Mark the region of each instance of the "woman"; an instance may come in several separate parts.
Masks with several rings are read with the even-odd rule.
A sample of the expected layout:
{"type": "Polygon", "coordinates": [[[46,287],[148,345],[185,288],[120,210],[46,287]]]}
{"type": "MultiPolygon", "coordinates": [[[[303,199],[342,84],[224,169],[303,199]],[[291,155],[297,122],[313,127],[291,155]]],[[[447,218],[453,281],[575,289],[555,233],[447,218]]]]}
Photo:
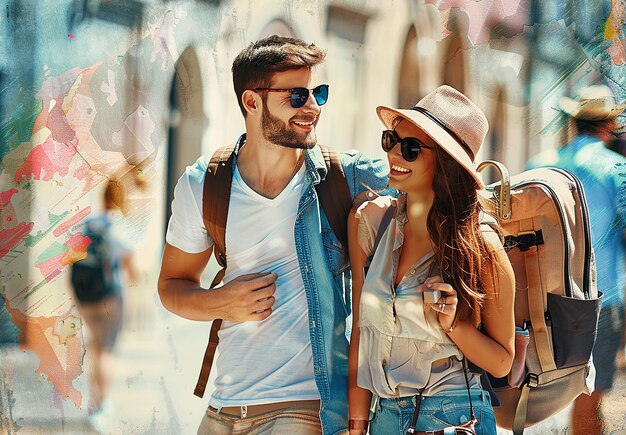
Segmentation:
{"type": "Polygon", "coordinates": [[[108,407],[107,393],[110,379],[111,357],[122,323],[122,309],[123,271],[127,282],[133,284],[137,282],[138,275],[133,260],[131,248],[125,241],[121,233],[122,219],[120,212],[124,210],[125,194],[120,182],[111,180],[107,182],[103,198],[103,211],[91,217],[84,223],[82,231],[84,236],[90,238],[86,258],[72,266],[72,284],[80,313],[89,331],[88,356],[91,356],[93,363],[90,378],[90,402],[88,406],[88,414],[93,425],[99,425],[99,417],[103,416],[108,407]]]}
{"type": "Polygon", "coordinates": [[[390,169],[389,185],[400,191],[398,198],[380,197],[364,204],[351,214],[349,221],[349,247],[353,277],[353,309],[354,323],[349,358],[349,388],[350,434],[363,434],[367,431],[372,393],[378,396],[370,429],[371,434],[405,434],[414,424],[416,431],[435,430],[464,423],[477,416],[476,433],[496,434],[495,421],[488,394],[480,388],[479,375],[466,373],[462,356],[497,377],[505,376],[510,369],[514,354],[514,275],[498,234],[487,225],[481,225],[477,189],[484,187],[473,162],[488,129],[488,123],[482,111],[461,93],[448,86],[440,86],[407,111],[378,106],[377,112],[386,129],[383,133],[382,146],[387,153],[390,169]],[[393,218],[385,224],[366,276],[363,271],[367,256],[371,255],[381,222],[389,207],[393,207],[393,218]]]}

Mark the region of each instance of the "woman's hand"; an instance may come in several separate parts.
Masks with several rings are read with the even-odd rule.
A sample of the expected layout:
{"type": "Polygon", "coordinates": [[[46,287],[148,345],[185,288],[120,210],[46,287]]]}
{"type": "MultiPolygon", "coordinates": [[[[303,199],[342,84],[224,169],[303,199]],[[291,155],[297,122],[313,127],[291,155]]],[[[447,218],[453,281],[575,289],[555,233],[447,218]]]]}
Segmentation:
{"type": "Polygon", "coordinates": [[[449,284],[444,282],[441,276],[434,276],[426,279],[420,287],[421,292],[435,291],[439,291],[441,295],[438,299],[431,303],[426,302],[426,297],[424,305],[437,312],[437,317],[440,325],[444,331],[451,332],[453,328],[455,320],[458,302],[457,291],[449,284]]]}

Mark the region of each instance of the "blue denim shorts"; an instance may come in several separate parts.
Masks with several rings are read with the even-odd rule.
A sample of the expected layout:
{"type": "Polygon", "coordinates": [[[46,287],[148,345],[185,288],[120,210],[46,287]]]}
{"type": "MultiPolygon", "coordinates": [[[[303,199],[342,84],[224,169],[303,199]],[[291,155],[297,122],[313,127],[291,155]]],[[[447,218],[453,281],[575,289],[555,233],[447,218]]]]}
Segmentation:
{"type": "MultiPolygon", "coordinates": [[[[421,431],[435,430],[458,425],[471,419],[471,415],[467,390],[454,390],[432,396],[424,396],[422,400],[419,417],[416,426],[416,430],[421,431]]],[[[415,405],[415,397],[402,397],[390,399],[379,398],[370,426],[370,435],[405,435],[412,421],[415,405]]],[[[494,413],[488,392],[478,388],[472,388],[471,393],[472,403],[475,415],[479,423],[476,427],[476,434],[492,435],[497,433],[494,413]]]]}

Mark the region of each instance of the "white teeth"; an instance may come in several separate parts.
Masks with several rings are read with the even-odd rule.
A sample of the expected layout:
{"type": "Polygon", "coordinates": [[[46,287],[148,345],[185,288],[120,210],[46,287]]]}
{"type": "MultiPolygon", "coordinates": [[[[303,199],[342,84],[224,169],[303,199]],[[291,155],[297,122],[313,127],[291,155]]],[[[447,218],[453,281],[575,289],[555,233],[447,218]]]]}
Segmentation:
{"type": "Polygon", "coordinates": [[[313,124],[313,122],[301,122],[293,121],[296,125],[305,126],[312,126],[313,124]]]}
{"type": "Polygon", "coordinates": [[[411,170],[395,165],[393,165],[392,164],[391,169],[398,172],[407,173],[411,172],[411,170]]]}

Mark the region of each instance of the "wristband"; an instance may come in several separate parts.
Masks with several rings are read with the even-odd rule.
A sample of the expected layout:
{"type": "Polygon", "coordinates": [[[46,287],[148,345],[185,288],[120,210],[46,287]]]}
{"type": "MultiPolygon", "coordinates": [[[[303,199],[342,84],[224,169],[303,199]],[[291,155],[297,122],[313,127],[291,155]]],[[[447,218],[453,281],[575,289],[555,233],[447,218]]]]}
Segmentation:
{"type": "Polygon", "coordinates": [[[355,429],[356,430],[367,430],[369,424],[369,420],[357,419],[350,419],[349,422],[349,429],[351,430],[355,429]]]}
{"type": "Polygon", "coordinates": [[[446,334],[451,334],[456,326],[456,325],[458,318],[456,315],[449,329],[445,330],[446,334]]]}

